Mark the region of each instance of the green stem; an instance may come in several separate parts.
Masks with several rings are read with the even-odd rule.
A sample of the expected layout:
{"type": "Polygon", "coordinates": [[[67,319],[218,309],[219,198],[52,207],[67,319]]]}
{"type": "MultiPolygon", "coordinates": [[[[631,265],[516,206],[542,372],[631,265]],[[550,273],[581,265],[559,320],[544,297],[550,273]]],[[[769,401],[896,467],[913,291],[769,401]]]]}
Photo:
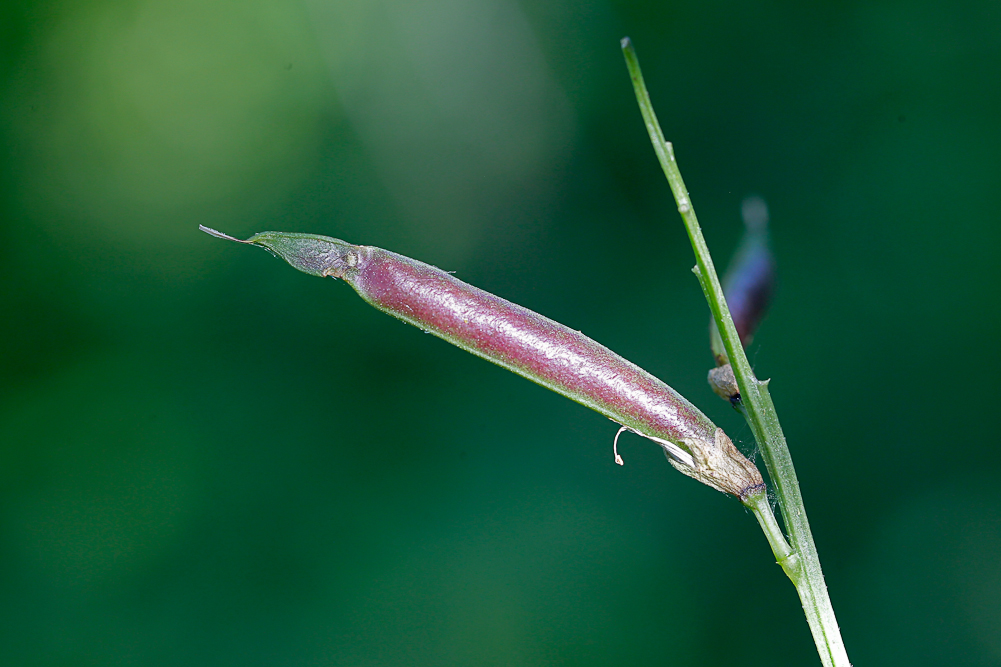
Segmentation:
{"type": "Polygon", "coordinates": [[[783,556],[775,538],[782,535],[774,523],[768,503],[759,498],[752,509],[761,524],[777,558],[796,587],[824,667],[851,667],[849,662],[830,600],[807,517],[793,463],[768,390],[768,381],[759,381],[754,375],[741,344],[724,297],[722,289],[674,155],[672,145],[665,140],[652,106],[632,43],[624,37],[622,46],[641,112],[656,154],[669,183],[695,252],[697,264],[694,269],[707,299],[736,378],[748,422],[760,447],[765,464],[775,488],[785,525],[788,529],[792,552],[783,556]]]}
{"type": "Polygon", "coordinates": [[[800,576],[802,562],[789,545],[773,513],[766,493],[762,492],[750,497],[743,501],[744,505],[750,509],[758,521],[770,545],[778,563],[791,580],[796,581],[800,576]]]}

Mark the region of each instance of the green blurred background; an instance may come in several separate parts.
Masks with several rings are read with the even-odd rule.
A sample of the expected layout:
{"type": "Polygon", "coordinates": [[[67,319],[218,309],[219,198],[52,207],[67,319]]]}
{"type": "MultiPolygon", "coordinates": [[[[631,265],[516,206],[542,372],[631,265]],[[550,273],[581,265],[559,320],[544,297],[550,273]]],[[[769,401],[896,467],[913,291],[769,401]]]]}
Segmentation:
{"type": "Polygon", "coordinates": [[[994,423],[1001,291],[1001,4],[994,2],[670,2],[494,0],[368,1],[197,0],[5,1],[0,5],[0,344],[0,665],[819,665],[793,589],[775,565],[755,521],[737,503],[675,472],[656,447],[629,435],[621,440],[625,468],[612,461],[614,423],[371,309],[344,285],[305,276],[260,251],[218,241],[196,231],[201,223],[241,237],[266,229],[322,233],[415,256],[587,333],[680,389],[750,451],[754,443],[743,421],[708,388],[708,313],[691,269],[692,253],[647,139],[619,50],[619,37],[633,37],[663,125],[676,150],[717,264],[724,265],[741,235],[740,200],[753,193],[769,201],[780,282],[776,302],[749,351],[759,376],[768,377],[795,459],[834,604],[854,664],[1001,665],[1001,462],[994,423]]]}

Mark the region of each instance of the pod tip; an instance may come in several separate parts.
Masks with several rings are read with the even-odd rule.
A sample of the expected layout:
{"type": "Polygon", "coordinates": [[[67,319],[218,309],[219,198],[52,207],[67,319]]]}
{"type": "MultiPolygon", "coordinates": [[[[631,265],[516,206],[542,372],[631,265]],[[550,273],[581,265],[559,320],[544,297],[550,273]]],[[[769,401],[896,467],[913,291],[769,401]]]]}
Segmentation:
{"type": "Polygon", "coordinates": [[[769,221],[769,210],[766,202],[762,197],[755,195],[745,197],[741,203],[741,215],[746,227],[749,231],[758,233],[763,232],[767,229],[769,221]]]}
{"type": "Polygon", "coordinates": [[[228,240],[234,241],[240,243],[249,243],[249,241],[238,239],[203,225],[199,225],[199,230],[204,232],[212,236],[223,239],[228,240]]]}

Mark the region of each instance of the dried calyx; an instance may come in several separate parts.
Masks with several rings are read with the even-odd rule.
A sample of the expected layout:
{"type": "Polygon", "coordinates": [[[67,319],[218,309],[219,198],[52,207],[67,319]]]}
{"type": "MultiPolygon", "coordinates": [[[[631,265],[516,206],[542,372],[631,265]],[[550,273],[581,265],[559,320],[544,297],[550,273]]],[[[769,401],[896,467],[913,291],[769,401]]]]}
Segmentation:
{"type": "Polygon", "coordinates": [[[739,402],[740,398],[739,390],[734,373],[730,364],[726,363],[723,365],[711,369],[708,374],[708,381],[714,392],[722,398],[729,400],[733,403],[739,402]]]}
{"type": "Polygon", "coordinates": [[[682,443],[690,450],[694,465],[687,465],[669,456],[670,463],[681,472],[719,491],[736,496],[742,501],[765,488],[762,477],[756,466],[739,451],[722,429],[717,428],[713,443],[702,440],[688,439],[682,443]]]}
{"type": "MultiPolygon", "coordinates": [[[[764,481],[756,466],[739,451],[722,429],[716,428],[711,442],[700,438],[686,438],[677,444],[644,434],[627,427],[622,428],[654,441],[661,445],[669,462],[680,472],[717,490],[734,496],[744,502],[748,497],[766,489],[764,481]]],[[[616,452],[616,461],[621,464],[622,460],[616,452]]]]}

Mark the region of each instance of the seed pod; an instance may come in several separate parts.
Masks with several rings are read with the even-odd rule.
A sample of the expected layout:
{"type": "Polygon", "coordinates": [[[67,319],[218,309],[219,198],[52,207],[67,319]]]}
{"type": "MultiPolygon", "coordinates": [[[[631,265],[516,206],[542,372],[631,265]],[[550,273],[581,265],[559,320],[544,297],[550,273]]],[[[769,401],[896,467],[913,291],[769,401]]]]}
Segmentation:
{"type": "Polygon", "coordinates": [[[704,414],[665,383],[575,330],[461,281],[435,267],[376,247],[352,245],[337,239],[309,234],[262,232],[243,242],[202,226],[202,230],[222,238],[265,247],[300,270],[315,276],[342,278],[368,303],[387,313],[593,409],[661,445],[675,468],[719,490],[742,498],[763,488],[760,473],[704,414]]]}
{"type": "MultiPolygon", "coordinates": [[[[745,225],[745,234],[723,278],[723,289],[727,304],[741,343],[745,347],[751,342],[754,333],[766,312],[773,293],[775,280],[774,261],[768,243],[768,211],[766,203],[759,197],[747,197],[742,204],[742,215],[745,225]]],[[[709,383],[717,394],[734,402],[739,400],[739,392],[715,321],[710,321],[711,346],[718,368],[709,371],[709,383]]]]}

